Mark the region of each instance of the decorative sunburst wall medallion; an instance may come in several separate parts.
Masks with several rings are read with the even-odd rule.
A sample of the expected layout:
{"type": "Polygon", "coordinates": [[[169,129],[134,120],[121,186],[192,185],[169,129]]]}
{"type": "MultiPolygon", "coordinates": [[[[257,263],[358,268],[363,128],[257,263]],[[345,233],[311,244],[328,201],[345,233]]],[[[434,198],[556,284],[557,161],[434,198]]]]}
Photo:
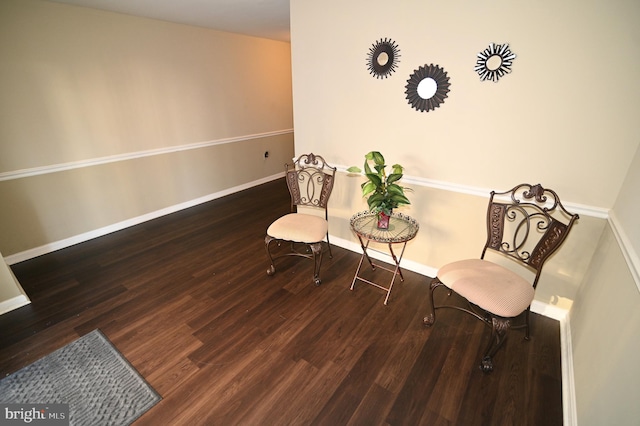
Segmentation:
{"type": "Polygon", "coordinates": [[[508,44],[498,44],[490,43],[489,47],[483,51],[477,54],[477,61],[474,70],[479,74],[481,81],[489,80],[495,82],[505,75],[511,72],[512,60],[516,58],[516,55],[510,51],[508,44]]]}
{"type": "Polygon", "coordinates": [[[396,43],[390,39],[385,38],[378,41],[372,45],[367,56],[367,63],[370,74],[371,74],[377,78],[385,78],[395,71],[396,68],[399,61],[400,52],[396,43]]]}
{"type": "Polygon", "coordinates": [[[422,66],[413,72],[407,82],[405,93],[410,105],[417,110],[423,112],[428,112],[440,106],[448,95],[450,84],[448,75],[440,66],[431,64],[422,66]]]}

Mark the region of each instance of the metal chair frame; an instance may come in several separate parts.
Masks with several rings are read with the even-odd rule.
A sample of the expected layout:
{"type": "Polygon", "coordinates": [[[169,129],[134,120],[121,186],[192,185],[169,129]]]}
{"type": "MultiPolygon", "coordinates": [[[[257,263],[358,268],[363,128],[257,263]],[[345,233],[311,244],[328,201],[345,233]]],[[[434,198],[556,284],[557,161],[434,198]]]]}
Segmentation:
{"type": "MultiPolygon", "coordinates": [[[[333,187],[337,168],[328,165],[322,156],[311,153],[301,155],[292,163],[286,163],[285,168],[287,185],[291,196],[290,213],[297,213],[300,206],[324,209],[324,218],[328,223],[328,203],[333,187]]],[[[322,241],[300,243],[306,245],[306,250],[302,252],[296,249],[296,242],[291,241],[291,250],[276,256],[272,255],[270,248],[273,241],[277,241],[279,247],[284,240],[275,238],[267,234],[265,238],[265,246],[270,265],[267,271],[267,275],[273,275],[276,271],[274,260],[286,256],[296,256],[310,259],[314,261],[313,280],[316,286],[321,285],[320,272],[323,254],[322,241]]],[[[326,242],[330,258],[332,258],[331,245],[329,239],[329,231],[326,235],[326,242]]]]}
{"type": "MultiPolygon", "coordinates": [[[[544,265],[551,255],[562,245],[573,225],[579,216],[566,210],[555,192],[540,185],[520,184],[508,191],[502,192],[491,191],[487,212],[487,239],[479,259],[484,259],[489,250],[507,257],[535,273],[531,287],[536,288],[544,265]]],[[[423,318],[424,325],[430,326],[435,323],[435,310],[442,308],[451,308],[465,312],[480,320],[492,329],[491,335],[480,364],[481,371],[488,372],[493,370],[493,357],[504,342],[510,328],[525,328],[525,339],[530,340],[530,305],[524,312],[524,324],[512,325],[512,320],[522,315],[511,318],[500,317],[477,306],[467,300],[468,308],[452,305],[435,306],[433,294],[438,287],[446,287],[450,296],[454,291],[449,288],[436,276],[430,282],[430,294],[433,311],[423,318]]]]}

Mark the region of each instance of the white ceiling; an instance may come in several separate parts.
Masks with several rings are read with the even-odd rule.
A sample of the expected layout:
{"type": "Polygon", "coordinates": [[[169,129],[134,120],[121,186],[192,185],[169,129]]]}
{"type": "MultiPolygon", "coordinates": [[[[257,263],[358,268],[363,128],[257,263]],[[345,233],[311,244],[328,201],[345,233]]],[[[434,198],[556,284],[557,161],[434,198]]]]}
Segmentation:
{"type": "Polygon", "coordinates": [[[56,2],[69,4],[155,19],[237,33],[283,41],[290,41],[289,10],[289,0],[50,0],[56,2]]]}

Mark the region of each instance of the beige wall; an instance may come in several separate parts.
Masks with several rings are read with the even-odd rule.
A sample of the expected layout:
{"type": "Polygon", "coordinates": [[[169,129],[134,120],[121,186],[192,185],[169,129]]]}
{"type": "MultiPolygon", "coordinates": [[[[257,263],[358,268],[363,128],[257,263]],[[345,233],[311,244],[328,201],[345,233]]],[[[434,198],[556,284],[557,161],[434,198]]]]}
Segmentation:
{"type": "Polygon", "coordinates": [[[633,248],[636,256],[635,262],[638,261],[637,256],[640,252],[640,175],[640,145],[633,158],[631,166],[628,171],[627,176],[614,206],[614,214],[617,221],[628,239],[629,246],[633,248]]]}
{"type": "Polygon", "coordinates": [[[30,303],[30,301],[26,295],[9,267],[5,262],[0,252],[0,315],[16,308],[30,303]]]}
{"type": "MultiPolygon", "coordinates": [[[[486,239],[485,217],[488,197],[488,192],[480,192],[476,195],[438,188],[427,182],[408,184],[412,191],[408,193],[413,205],[402,207],[399,211],[419,219],[420,229],[416,238],[408,244],[404,258],[406,267],[432,277],[439,266],[457,259],[478,257],[486,239]]],[[[570,309],[578,289],[587,270],[601,233],[606,225],[606,219],[582,214],[563,247],[547,264],[536,293],[536,301],[564,310],[570,309]]],[[[353,213],[367,208],[360,194],[361,177],[339,172],[330,203],[331,235],[354,243],[358,242],[349,226],[349,218],[353,213]]],[[[504,266],[509,267],[510,262],[505,262],[504,266]]]]}
{"type": "Polygon", "coordinates": [[[47,245],[149,214],[210,196],[233,188],[282,174],[284,163],[292,157],[292,134],[281,135],[150,156],[4,181],[0,183],[0,200],[11,200],[2,208],[0,226],[0,245],[6,253],[13,254],[47,245]],[[263,157],[264,151],[270,151],[269,159],[263,157]]]}
{"type": "Polygon", "coordinates": [[[291,3],[292,43],[296,149],[328,152],[333,163],[347,166],[360,163],[364,153],[377,148],[391,160],[403,164],[408,175],[479,188],[503,188],[524,181],[539,181],[557,190],[563,200],[607,209],[612,207],[638,143],[635,123],[640,104],[640,81],[636,77],[640,59],[636,43],[640,30],[636,24],[640,9],[640,3],[631,1],[543,1],[522,3],[505,0],[487,2],[407,0],[395,5],[382,0],[324,1],[298,0],[291,3]],[[451,90],[443,106],[424,114],[409,107],[404,95],[406,80],[416,68],[429,63],[441,65],[450,76],[451,90]],[[508,43],[516,55],[512,72],[497,83],[481,82],[473,70],[477,54],[491,43],[508,43]],[[373,43],[384,37],[397,41],[401,56],[397,71],[386,79],[377,79],[368,74],[366,56],[373,43]]]}
{"type": "Polygon", "coordinates": [[[3,96],[0,104],[2,152],[0,172],[214,140],[292,128],[290,44],[55,3],[26,0],[7,0],[0,4],[0,47],[3,57],[0,81],[3,96]]]}
{"type": "Polygon", "coordinates": [[[640,149],[633,158],[632,164],[615,205],[611,221],[598,245],[598,249],[576,299],[575,305],[570,314],[577,406],[580,425],[625,424],[636,424],[640,416],[640,366],[638,362],[640,351],[640,287],[638,254],[640,246],[639,230],[640,206],[640,149]]]}
{"type": "Polygon", "coordinates": [[[638,361],[640,350],[640,292],[631,274],[620,247],[611,229],[607,228],[598,245],[598,250],[572,309],[570,315],[577,416],[578,423],[582,426],[617,425],[634,425],[640,418],[640,367],[638,361]]]}
{"type": "Polygon", "coordinates": [[[6,256],[48,245],[118,223],[235,188],[272,178],[282,173],[284,163],[293,156],[293,133],[290,44],[49,2],[30,0],[5,0],[0,3],[0,195],[0,248],[6,256]]]}
{"type": "MultiPolygon", "coordinates": [[[[621,2],[558,3],[550,1],[517,5],[508,1],[485,3],[408,1],[392,6],[382,1],[318,2],[301,0],[291,3],[293,88],[296,152],[325,152],[329,161],[340,166],[361,165],[365,152],[380,149],[390,162],[406,166],[407,185],[414,188],[413,205],[402,210],[420,220],[421,230],[404,258],[433,269],[460,256],[476,256],[484,239],[484,226],[476,227],[483,219],[487,194],[492,189],[505,190],[520,182],[540,183],[557,191],[565,205],[582,216],[563,250],[549,262],[536,300],[569,309],[606,223],[607,211],[612,208],[639,143],[633,118],[640,109],[640,83],[635,74],[640,62],[634,41],[640,34],[633,18],[640,16],[640,4],[621,2]],[[451,92],[439,109],[426,113],[412,109],[405,98],[405,82],[416,68],[429,63],[441,65],[450,76],[451,92]],[[516,55],[512,72],[497,83],[481,81],[473,70],[477,54],[491,43],[508,43],[516,55]],[[383,38],[392,38],[399,46],[401,58],[396,72],[386,79],[376,79],[367,71],[366,58],[372,44],[383,38]],[[617,63],[615,78],[604,81],[602,67],[594,67],[594,54],[604,63],[617,63]],[[468,203],[468,220],[450,211],[468,203]]],[[[352,212],[366,208],[359,195],[357,177],[342,200],[334,202],[338,226],[333,228],[339,238],[355,241],[346,221],[352,212]]]]}
{"type": "MultiPolygon", "coordinates": [[[[361,165],[365,152],[379,149],[390,162],[406,166],[407,185],[413,188],[412,206],[400,209],[420,221],[420,233],[407,249],[405,258],[416,270],[433,271],[446,262],[460,257],[477,256],[484,239],[484,216],[489,189],[507,189],[520,182],[541,183],[557,191],[565,205],[582,216],[560,252],[546,265],[535,301],[570,310],[570,338],[574,339],[573,371],[579,424],[629,424],[629,419],[638,418],[637,316],[640,306],[637,271],[640,240],[638,220],[640,216],[637,117],[640,110],[640,52],[636,46],[640,36],[640,3],[626,0],[512,2],[408,1],[393,4],[379,0],[327,1],[298,0],[291,3],[295,152],[319,152],[343,171],[350,165],[361,165]],[[451,90],[443,106],[424,114],[409,107],[404,95],[406,81],[414,69],[432,63],[442,66],[450,77],[451,90]],[[477,54],[491,43],[508,43],[516,55],[512,72],[497,83],[481,82],[473,70],[477,54]],[[384,37],[397,42],[401,56],[397,71],[386,79],[375,79],[367,71],[366,58],[371,45],[384,37]],[[457,211],[466,207],[466,216],[457,211]]],[[[356,241],[348,226],[348,216],[367,207],[359,193],[360,178],[340,174],[332,197],[331,232],[351,245],[356,241]]]]}

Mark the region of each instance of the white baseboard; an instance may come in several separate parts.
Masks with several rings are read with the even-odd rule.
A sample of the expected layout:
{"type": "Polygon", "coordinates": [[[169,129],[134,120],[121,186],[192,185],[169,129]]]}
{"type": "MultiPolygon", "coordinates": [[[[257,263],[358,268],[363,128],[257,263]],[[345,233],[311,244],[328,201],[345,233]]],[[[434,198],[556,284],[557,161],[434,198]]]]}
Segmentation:
{"type": "MultiPolygon", "coordinates": [[[[437,271],[437,269],[428,266],[414,261],[403,259],[401,262],[402,268],[430,277],[434,277],[437,271]]],[[[330,235],[330,240],[332,244],[357,253],[362,253],[360,245],[358,243],[330,235]]],[[[378,251],[368,250],[370,257],[380,261],[392,263],[392,259],[388,253],[382,253],[378,251]]]]}
{"type": "Polygon", "coordinates": [[[0,315],[29,304],[31,303],[29,299],[24,295],[20,295],[13,298],[0,302],[0,315]]]}
{"type": "Polygon", "coordinates": [[[5,300],[0,301],[0,315],[4,314],[15,309],[22,307],[31,303],[31,302],[26,293],[15,276],[11,268],[7,268],[10,279],[6,286],[11,287],[11,280],[16,288],[20,293],[19,295],[5,300]]]}
{"type": "Polygon", "coordinates": [[[207,202],[265,183],[284,177],[284,172],[277,174],[223,190],[215,193],[166,208],[120,222],[101,228],[31,249],[5,257],[6,263],[10,265],[34,258],[61,249],[102,236],[173,213],[207,202]]]}
{"type": "Polygon", "coordinates": [[[569,315],[566,315],[564,319],[560,321],[561,353],[562,383],[563,415],[563,424],[567,426],[577,426],[577,412],[574,375],[571,332],[570,327],[569,315]]]}
{"type": "Polygon", "coordinates": [[[565,309],[536,300],[534,300],[531,305],[531,312],[533,312],[544,316],[550,318],[557,320],[561,322],[564,321],[568,313],[569,312],[565,309]]]}

